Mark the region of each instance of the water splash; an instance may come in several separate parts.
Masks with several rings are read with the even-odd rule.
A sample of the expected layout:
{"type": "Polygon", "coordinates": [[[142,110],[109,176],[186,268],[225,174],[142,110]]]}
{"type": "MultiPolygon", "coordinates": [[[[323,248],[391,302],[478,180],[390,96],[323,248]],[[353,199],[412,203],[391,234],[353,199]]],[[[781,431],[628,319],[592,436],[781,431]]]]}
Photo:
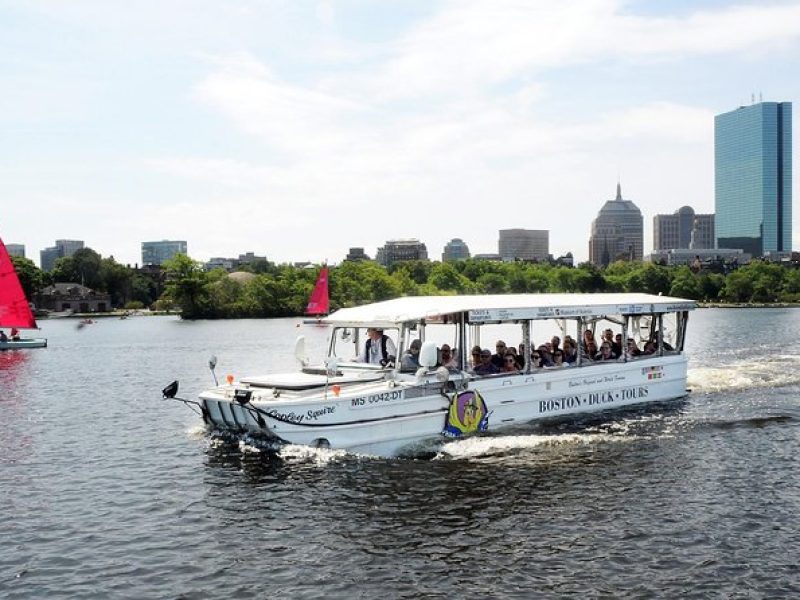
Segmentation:
{"type": "Polygon", "coordinates": [[[726,365],[715,367],[700,367],[688,369],[687,385],[695,391],[704,392],[715,392],[755,388],[778,387],[800,384],[800,355],[773,355],[772,356],[754,357],[743,360],[738,360],[726,365]]]}
{"type": "Polygon", "coordinates": [[[202,424],[196,424],[186,429],[185,434],[189,439],[197,441],[202,440],[207,438],[208,434],[208,430],[206,426],[202,424]]]}
{"type": "Polygon", "coordinates": [[[282,447],[279,452],[280,457],[289,462],[312,464],[319,466],[325,466],[336,460],[342,459],[348,454],[346,450],[338,449],[316,448],[308,446],[288,444],[282,447]]]}
{"type": "Polygon", "coordinates": [[[579,446],[626,439],[625,437],[608,433],[571,433],[554,435],[513,435],[473,437],[446,443],[441,448],[436,458],[466,459],[490,456],[528,449],[534,449],[551,448],[565,446],[579,446]]]}

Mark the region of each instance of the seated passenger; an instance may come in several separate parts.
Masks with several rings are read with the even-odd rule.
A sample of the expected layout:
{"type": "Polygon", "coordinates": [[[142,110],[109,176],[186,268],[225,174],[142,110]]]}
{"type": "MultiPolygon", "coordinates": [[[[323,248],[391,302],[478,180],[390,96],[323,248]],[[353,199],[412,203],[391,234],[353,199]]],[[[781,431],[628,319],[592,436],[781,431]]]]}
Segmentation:
{"type": "Polygon", "coordinates": [[[443,344],[440,351],[441,361],[441,365],[450,370],[457,370],[458,366],[454,356],[450,347],[448,344],[443,344]]]}
{"type": "Polygon", "coordinates": [[[639,349],[634,339],[629,337],[627,341],[626,351],[628,358],[634,358],[639,356],[643,353],[639,349]]]}
{"type": "MultiPolygon", "coordinates": [[[[618,348],[612,329],[608,328],[604,330],[603,335],[602,343],[608,342],[611,348],[612,354],[614,358],[618,358],[621,354],[622,351],[621,344],[618,348]]],[[[621,341],[621,334],[619,337],[621,341]]]]}
{"type": "Polygon", "coordinates": [[[482,376],[499,373],[499,369],[492,363],[492,353],[487,349],[481,349],[480,362],[474,369],[475,374],[482,376]]]}
{"type": "Polygon", "coordinates": [[[598,350],[596,342],[593,334],[591,330],[585,330],[583,334],[583,341],[582,348],[586,356],[593,357],[597,354],[598,350]]]}
{"type": "Polygon", "coordinates": [[[619,333],[615,335],[613,344],[612,345],[612,350],[614,353],[616,358],[619,358],[622,354],[623,348],[622,339],[622,335],[623,334],[619,333]]]}
{"type": "Polygon", "coordinates": [[[518,347],[517,357],[518,359],[518,363],[521,369],[525,367],[525,358],[526,354],[525,349],[525,343],[520,343],[518,347]]]}
{"type": "Polygon", "coordinates": [[[657,343],[653,340],[649,340],[645,345],[642,354],[645,355],[651,355],[657,353],[657,343]]]}
{"type": "Polygon", "coordinates": [[[10,339],[13,341],[18,341],[20,340],[20,336],[19,331],[17,328],[11,328],[10,333],[10,339]]]}
{"type": "Polygon", "coordinates": [[[559,367],[563,362],[564,357],[563,355],[563,351],[560,347],[561,339],[557,336],[553,336],[550,343],[551,347],[551,351],[554,363],[559,367]]]}
{"type": "Polygon", "coordinates": [[[8,341],[8,337],[4,331],[2,330],[0,330],[0,342],[6,342],[8,341]]]}
{"type": "Polygon", "coordinates": [[[553,360],[552,354],[548,348],[546,344],[542,344],[538,347],[537,351],[539,355],[542,367],[552,367],[556,366],[553,360]]]}
{"type": "Polygon", "coordinates": [[[508,351],[504,357],[504,365],[500,372],[507,373],[519,373],[519,369],[517,363],[516,354],[508,351]]]}
{"type": "Polygon", "coordinates": [[[506,355],[511,354],[514,358],[517,369],[522,369],[524,365],[524,360],[519,356],[515,347],[509,346],[507,350],[506,355]]]}
{"type": "Polygon", "coordinates": [[[411,343],[408,349],[401,358],[401,371],[414,372],[420,367],[419,360],[419,355],[421,347],[421,340],[415,338],[411,343]]]}
{"type": "Polygon", "coordinates": [[[531,354],[531,368],[533,369],[542,367],[542,363],[541,356],[535,349],[531,354]]]}
{"type": "Polygon", "coordinates": [[[577,359],[577,348],[575,343],[573,339],[569,337],[565,337],[563,344],[563,363],[567,365],[572,365],[576,363],[577,359]]]}
{"type": "Polygon", "coordinates": [[[492,357],[492,362],[498,369],[502,368],[504,362],[504,358],[507,348],[507,346],[505,342],[499,339],[496,343],[496,353],[492,357]]]}
{"type": "Polygon", "coordinates": [[[471,350],[471,355],[470,370],[474,371],[477,366],[481,364],[481,347],[478,345],[474,345],[471,350]]]}
{"type": "Polygon", "coordinates": [[[595,359],[597,361],[605,361],[614,360],[615,358],[613,354],[611,343],[607,341],[603,341],[600,348],[600,351],[596,354],[595,359]]]}

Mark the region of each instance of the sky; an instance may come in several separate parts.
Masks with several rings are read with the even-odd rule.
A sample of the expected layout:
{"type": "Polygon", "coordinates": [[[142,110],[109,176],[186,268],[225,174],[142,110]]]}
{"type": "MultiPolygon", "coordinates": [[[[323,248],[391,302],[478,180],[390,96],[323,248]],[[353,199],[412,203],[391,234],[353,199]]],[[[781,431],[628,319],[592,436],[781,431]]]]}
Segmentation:
{"type": "MultiPolygon", "coordinates": [[[[474,0],[217,0],[0,0],[0,237],[7,243],[24,243],[27,256],[39,264],[39,251],[60,239],[79,239],[101,254],[128,265],[141,262],[141,241],[186,240],[191,258],[232,257],[250,251],[276,262],[341,262],[350,247],[363,247],[371,257],[388,239],[419,238],[437,261],[450,238],[461,237],[473,253],[496,252],[500,228],[548,229],[554,256],[571,251],[578,261],[587,260],[591,222],[621,182],[623,198],[632,200],[643,212],[646,251],[652,248],[652,217],[690,204],[698,213],[714,212],[713,117],[754,100],[800,102],[800,1],[474,0]]],[[[800,248],[800,209],[794,208],[793,247],[800,248]]]]}

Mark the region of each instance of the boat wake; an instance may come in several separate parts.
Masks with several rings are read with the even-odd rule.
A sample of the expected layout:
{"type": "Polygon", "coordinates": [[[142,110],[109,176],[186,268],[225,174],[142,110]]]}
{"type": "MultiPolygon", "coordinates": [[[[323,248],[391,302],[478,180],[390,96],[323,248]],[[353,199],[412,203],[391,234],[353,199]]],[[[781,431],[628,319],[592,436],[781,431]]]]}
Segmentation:
{"type": "Polygon", "coordinates": [[[532,434],[526,435],[509,435],[473,437],[446,443],[441,448],[435,459],[465,459],[489,457],[494,457],[531,449],[539,450],[567,446],[586,446],[599,443],[624,440],[626,438],[608,433],[566,433],[568,434],[545,435],[532,434]]]}
{"type": "Polygon", "coordinates": [[[800,384],[800,355],[774,355],[766,357],[753,357],[752,359],[742,360],[718,367],[699,367],[688,369],[687,384],[694,392],[709,393],[732,390],[772,387],[781,387],[800,384]]]}

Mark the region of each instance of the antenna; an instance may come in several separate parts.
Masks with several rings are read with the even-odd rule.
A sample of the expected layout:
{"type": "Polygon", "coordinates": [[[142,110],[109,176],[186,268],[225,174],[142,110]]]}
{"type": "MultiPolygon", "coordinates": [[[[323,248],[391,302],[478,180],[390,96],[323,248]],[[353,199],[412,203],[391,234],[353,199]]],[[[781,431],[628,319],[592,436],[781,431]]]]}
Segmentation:
{"type": "Polygon", "coordinates": [[[751,104],[755,104],[755,94],[753,93],[751,93],[751,104]]]}
{"type": "Polygon", "coordinates": [[[763,102],[763,96],[761,92],[759,92],[759,101],[760,103],[763,102]]]}

